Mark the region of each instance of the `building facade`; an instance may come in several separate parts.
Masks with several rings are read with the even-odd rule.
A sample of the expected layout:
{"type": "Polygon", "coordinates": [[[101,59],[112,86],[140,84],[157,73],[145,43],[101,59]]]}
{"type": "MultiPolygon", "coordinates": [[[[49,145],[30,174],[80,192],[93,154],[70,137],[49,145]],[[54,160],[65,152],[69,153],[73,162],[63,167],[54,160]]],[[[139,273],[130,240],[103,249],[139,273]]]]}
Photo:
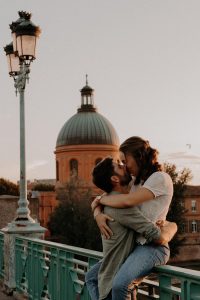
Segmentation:
{"type": "Polygon", "coordinates": [[[180,249],[180,253],[179,254],[173,261],[183,262],[188,261],[193,261],[200,260],[200,186],[195,186],[187,185],[184,194],[182,201],[182,205],[184,206],[186,212],[185,213],[185,220],[182,237],[184,238],[184,242],[180,249]]]}

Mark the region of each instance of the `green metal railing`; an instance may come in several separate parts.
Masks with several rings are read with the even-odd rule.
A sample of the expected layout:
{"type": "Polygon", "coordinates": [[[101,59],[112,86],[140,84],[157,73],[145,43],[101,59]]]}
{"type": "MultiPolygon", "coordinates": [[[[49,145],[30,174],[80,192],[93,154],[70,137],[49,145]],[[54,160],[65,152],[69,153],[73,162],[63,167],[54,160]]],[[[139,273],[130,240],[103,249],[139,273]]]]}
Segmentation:
{"type": "Polygon", "coordinates": [[[156,268],[156,270],[159,276],[159,291],[160,299],[166,300],[177,299],[186,300],[184,299],[191,300],[199,300],[200,298],[200,271],[198,271],[182,268],[175,267],[171,266],[161,266],[156,268]],[[174,280],[174,285],[172,285],[172,284],[174,280]]]}
{"type": "Polygon", "coordinates": [[[150,279],[145,279],[139,287],[138,293],[144,296],[140,299],[150,299],[173,300],[200,300],[200,271],[197,271],[184,268],[170,266],[166,265],[167,266],[161,266],[154,268],[154,272],[156,272],[159,281],[148,280],[150,279]]]}
{"type": "MultiPolygon", "coordinates": [[[[37,300],[41,299],[45,300],[49,299],[54,300],[90,300],[85,284],[85,274],[89,269],[93,265],[102,258],[102,253],[80,248],[46,241],[37,239],[26,238],[21,236],[17,236],[15,241],[16,281],[16,290],[20,293],[27,295],[29,299],[37,300]]],[[[200,299],[200,271],[196,271],[177,267],[167,266],[161,266],[154,269],[159,280],[145,279],[139,287],[138,294],[138,299],[184,300],[196,300],[200,299]]],[[[4,277],[3,240],[3,234],[0,233],[0,276],[4,277]]]]}
{"type": "Polygon", "coordinates": [[[29,296],[29,299],[40,300],[38,299],[69,300],[76,299],[85,300],[89,300],[90,298],[84,282],[85,282],[85,274],[89,268],[93,265],[102,257],[101,253],[76,247],[35,239],[31,239],[17,236],[15,245],[16,261],[16,285],[17,291],[25,294],[29,296]]]}

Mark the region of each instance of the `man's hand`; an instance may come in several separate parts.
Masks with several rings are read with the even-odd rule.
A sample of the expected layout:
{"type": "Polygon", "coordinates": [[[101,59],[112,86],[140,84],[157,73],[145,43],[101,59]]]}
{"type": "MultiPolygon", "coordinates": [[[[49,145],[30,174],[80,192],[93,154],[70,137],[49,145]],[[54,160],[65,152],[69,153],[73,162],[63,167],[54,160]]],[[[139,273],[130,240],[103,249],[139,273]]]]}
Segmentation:
{"type": "Polygon", "coordinates": [[[107,221],[114,221],[112,220],[114,219],[109,216],[103,213],[100,213],[96,215],[95,219],[99,228],[99,229],[101,233],[104,237],[106,239],[110,239],[110,238],[113,234],[113,233],[107,224],[107,221]]]}

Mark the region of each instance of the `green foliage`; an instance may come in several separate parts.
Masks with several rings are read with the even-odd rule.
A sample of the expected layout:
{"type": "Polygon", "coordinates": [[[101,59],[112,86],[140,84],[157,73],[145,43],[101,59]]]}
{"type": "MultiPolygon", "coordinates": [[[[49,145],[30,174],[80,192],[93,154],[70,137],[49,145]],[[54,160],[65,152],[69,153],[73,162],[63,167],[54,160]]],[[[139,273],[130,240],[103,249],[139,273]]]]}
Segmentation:
{"type": "Polygon", "coordinates": [[[102,251],[101,240],[99,231],[97,227],[96,223],[93,218],[90,205],[92,200],[91,192],[89,188],[84,188],[80,180],[76,179],[72,179],[72,180],[56,190],[57,194],[57,198],[60,200],[60,204],[55,210],[51,216],[48,225],[48,227],[51,233],[51,239],[58,242],[79,247],[95,250],[102,251]]]}
{"type": "Polygon", "coordinates": [[[36,184],[33,188],[32,190],[35,191],[55,191],[55,189],[54,185],[49,184],[45,184],[39,183],[40,184],[36,184]]]}
{"type": "Polygon", "coordinates": [[[173,164],[166,163],[164,164],[165,170],[171,177],[173,182],[174,188],[174,192],[172,200],[169,211],[167,216],[167,220],[170,221],[176,222],[177,226],[178,226],[178,230],[176,234],[170,243],[171,257],[175,257],[179,252],[179,250],[185,239],[181,236],[185,221],[185,219],[184,215],[186,211],[184,207],[183,199],[183,194],[185,190],[187,184],[191,179],[192,177],[190,169],[184,168],[180,171],[177,171],[177,167],[173,164]]]}
{"type": "Polygon", "coordinates": [[[15,184],[10,181],[3,178],[0,178],[0,195],[9,195],[18,196],[19,194],[19,189],[18,185],[15,184]]]}

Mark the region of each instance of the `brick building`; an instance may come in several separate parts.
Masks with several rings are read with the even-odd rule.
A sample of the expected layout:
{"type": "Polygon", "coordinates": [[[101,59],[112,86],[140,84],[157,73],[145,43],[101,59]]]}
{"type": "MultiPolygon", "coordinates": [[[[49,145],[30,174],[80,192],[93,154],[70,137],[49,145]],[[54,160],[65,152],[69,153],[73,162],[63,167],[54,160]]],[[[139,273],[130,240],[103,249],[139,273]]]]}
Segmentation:
{"type": "Polygon", "coordinates": [[[173,260],[176,261],[191,261],[200,260],[200,186],[194,186],[188,185],[186,188],[182,202],[186,210],[185,217],[185,222],[183,230],[184,232],[183,237],[185,237],[184,245],[182,246],[180,250],[180,254],[173,260]]]}
{"type": "MultiPolygon", "coordinates": [[[[18,204],[19,198],[18,196],[6,195],[0,195],[0,229],[7,226],[7,224],[13,221],[16,217],[16,212],[18,208],[18,204]]],[[[31,212],[31,217],[35,220],[39,220],[39,199],[37,198],[35,199],[29,199],[29,208],[31,212]]]]}

